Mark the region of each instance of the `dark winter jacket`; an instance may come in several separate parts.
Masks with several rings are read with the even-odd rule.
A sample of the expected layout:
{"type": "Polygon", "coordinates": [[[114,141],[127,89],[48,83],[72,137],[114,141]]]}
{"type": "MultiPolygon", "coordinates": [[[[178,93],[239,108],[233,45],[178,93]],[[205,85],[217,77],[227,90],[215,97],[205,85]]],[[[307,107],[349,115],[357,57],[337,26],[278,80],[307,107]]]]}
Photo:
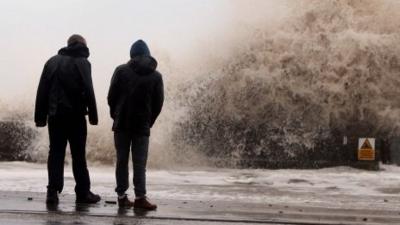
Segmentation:
{"type": "Polygon", "coordinates": [[[142,50],[147,48],[147,45],[141,41],[132,47],[131,55],[132,59],[126,64],[121,65],[117,67],[112,78],[108,96],[108,103],[110,107],[110,112],[111,116],[114,121],[113,126],[113,131],[126,131],[141,135],[150,136],[150,127],[152,127],[161,111],[164,99],[163,86],[163,82],[161,74],[156,71],[157,64],[156,60],[152,57],[147,49],[148,54],[142,54],[142,50]]]}
{"type": "Polygon", "coordinates": [[[37,126],[45,126],[47,121],[48,116],[63,115],[84,115],[89,114],[89,121],[92,125],[96,125],[98,121],[96,102],[93,87],[91,73],[91,64],[87,59],[89,56],[89,49],[83,44],[79,43],[75,43],[59,50],[58,54],[49,59],[45,65],[41,76],[36,98],[35,115],[35,122],[37,126]]]}

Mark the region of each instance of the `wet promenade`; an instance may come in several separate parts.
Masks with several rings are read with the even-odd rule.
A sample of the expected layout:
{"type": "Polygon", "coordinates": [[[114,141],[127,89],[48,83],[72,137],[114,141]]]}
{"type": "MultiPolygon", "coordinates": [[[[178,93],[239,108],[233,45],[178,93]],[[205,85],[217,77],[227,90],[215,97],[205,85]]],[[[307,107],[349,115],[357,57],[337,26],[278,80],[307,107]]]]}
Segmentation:
{"type": "Polygon", "coordinates": [[[0,224],[26,224],[51,225],[94,224],[98,225],[109,224],[150,224],[172,224],[176,225],[185,224],[296,224],[321,224],[330,225],[343,224],[354,225],[363,224],[367,225],[378,224],[400,224],[400,212],[387,210],[344,209],[315,207],[296,205],[287,205],[216,201],[187,201],[163,199],[153,199],[159,206],[158,211],[148,212],[131,209],[119,209],[115,203],[115,199],[111,198],[104,199],[97,205],[75,205],[73,195],[61,195],[60,204],[56,207],[49,207],[44,203],[45,193],[17,192],[0,192],[0,224]]]}

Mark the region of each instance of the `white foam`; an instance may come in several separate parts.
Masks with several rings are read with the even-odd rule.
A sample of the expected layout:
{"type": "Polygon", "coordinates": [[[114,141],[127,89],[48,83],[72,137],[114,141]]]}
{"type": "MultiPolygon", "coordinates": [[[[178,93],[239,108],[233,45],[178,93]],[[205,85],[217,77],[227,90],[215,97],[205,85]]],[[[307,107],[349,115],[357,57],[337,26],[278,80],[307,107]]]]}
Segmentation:
{"type": "MultiPolygon", "coordinates": [[[[161,170],[149,170],[147,179],[149,196],[153,198],[164,199],[210,201],[228,201],[262,203],[297,204],[304,204],[346,208],[351,207],[365,208],[376,207],[386,207],[394,209],[400,208],[400,167],[384,165],[382,171],[374,172],[342,167],[314,170],[253,170],[213,169],[177,171],[161,170]],[[384,199],[388,198],[389,202],[384,203],[384,199]]],[[[0,191],[22,191],[45,192],[47,183],[47,173],[45,164],[34,164],[22,162],[0,163],[0,191]]],[[[104,196],[115,196],[114,190],[115,184],[113,167],[89,167],[92,180],[92,189],[104,196]]],[[[70,166],[65,167],[65,184],[64,193],[74,194],[74,182],[70,166]]],[[[132,188],[128,192],[133,195],[132,188]]]]}

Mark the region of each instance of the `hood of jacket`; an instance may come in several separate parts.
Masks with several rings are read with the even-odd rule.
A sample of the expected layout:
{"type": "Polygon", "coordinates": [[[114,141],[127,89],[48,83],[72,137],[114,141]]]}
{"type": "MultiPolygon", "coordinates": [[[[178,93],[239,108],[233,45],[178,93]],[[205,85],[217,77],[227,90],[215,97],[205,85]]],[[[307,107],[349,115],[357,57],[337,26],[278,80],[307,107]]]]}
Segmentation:
{"type": "Polygon", "coordinates": [[[90,54],[89,51],[89,50],[86,45],[83,44],[78,42],[76,42],[72,44],[59,50],[58,53],[60,55],[64,55],[74,57],[81,57],[88,58],[90,54]]]}
{"type": "Polygon", "coordinates": [[[146,43],[142,40],[139,40],[134,43],[133,43],[131,47],[130,54],[131,59],[128,64],[134,71],[140,75],[144,75],[149,74],[155,71],[157,67],[157,61],[152,57],[149,49],[146,43]]]}
{"type": "Polygon", "coordinates": [[[156,60],[153,57],[149,56],[136,56],[129,61],[128,64],[137,74],[142,75],[147,75],[153,73],[156,69],[158,64],[156,60]]]}
{"type": "Polygon", "coordinates": [[[131,47],[130,51],[130,55],[131,59],[132,59],[138,56],[151,56],[151,54],[149,48],[146,43],[142,40],[137,40],[139,41],[134,42],[131,47]]]}

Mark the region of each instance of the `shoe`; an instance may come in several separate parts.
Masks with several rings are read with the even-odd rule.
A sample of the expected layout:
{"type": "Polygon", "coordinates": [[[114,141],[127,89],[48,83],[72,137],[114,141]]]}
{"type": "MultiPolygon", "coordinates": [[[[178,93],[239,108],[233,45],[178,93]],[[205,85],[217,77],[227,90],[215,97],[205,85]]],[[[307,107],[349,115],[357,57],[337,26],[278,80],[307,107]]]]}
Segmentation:
{"type": "Polygon", "coordinates": [[[47,191],[46,200],[46,204],[57,204],[59,203],[58,192],[55,190],[48,189],[47,191]]]}
{"type": "Polygon", "coordinates": [[[153,204],[148,201],[147,197],[142,197],[144,198],[135,199],[134,206],[135,209],[142,209],[149,210],[153,210],[157,209],[157,205],[153,204]]]}
{"type": "Polygon", "coordinates": [[[129,200],[127,195],[126,196],[125,194],[123,198],[119,198],[118,196],[118,206],[121,208],[130,208],[134,206],[134,202],[133,202],[129,200]]]}
{"type": "Polygon", "coordinates": [[[76,203],[93,204],[94,204],[100,201],[101,199],[101,197],[100,196],[89,191],[86,195],[76,195],[76,203]]]}

